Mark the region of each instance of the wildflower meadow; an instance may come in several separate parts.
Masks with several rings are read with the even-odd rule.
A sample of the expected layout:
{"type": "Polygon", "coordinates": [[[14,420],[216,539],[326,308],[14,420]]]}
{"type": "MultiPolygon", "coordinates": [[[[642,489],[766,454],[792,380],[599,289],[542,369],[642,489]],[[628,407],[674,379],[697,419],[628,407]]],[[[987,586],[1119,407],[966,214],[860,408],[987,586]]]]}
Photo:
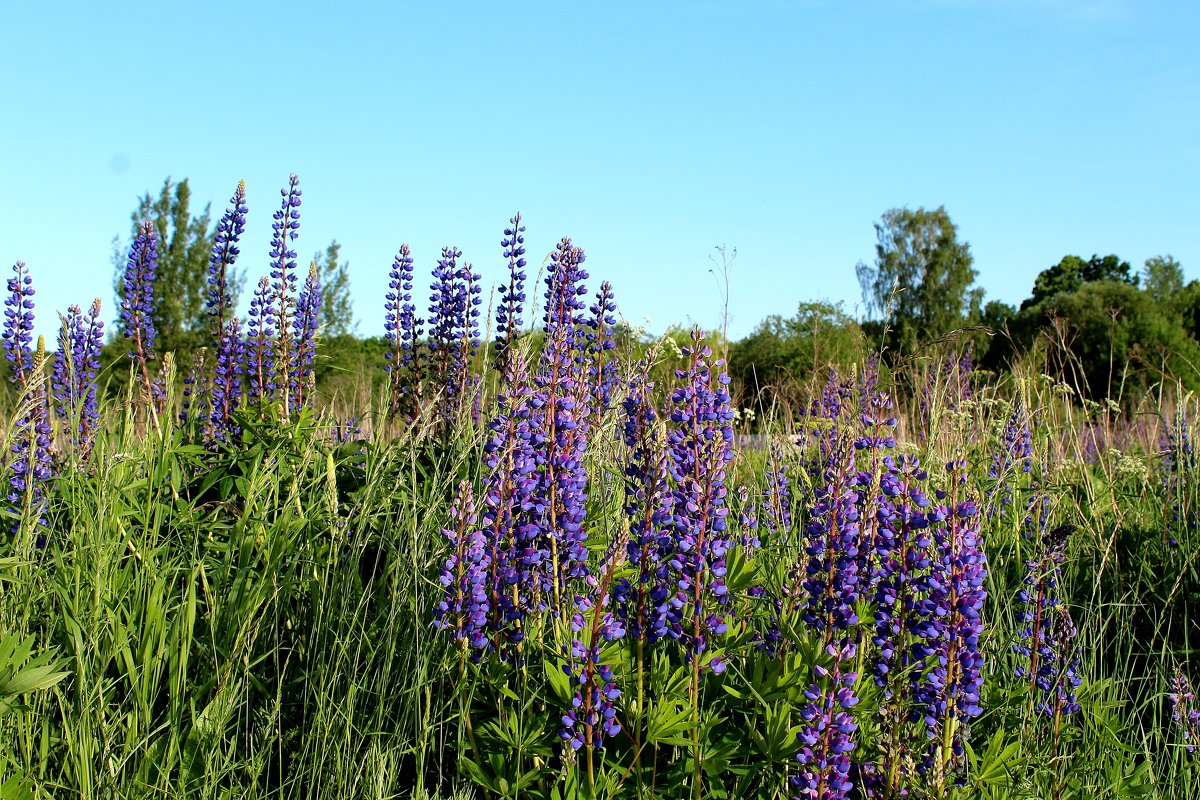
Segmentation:
{"type": "Polygon", "coordinates": [[[386,353],[323,384],[322,277],[297,258],[305,198],[293,174],[272,208],[251,212],[248,187],[238,183],[212,237],[203,346],[183,358],[162,348],[154,314],[162,234],[147,220],[131,243],[114,311],[85,297],[65,310],[39,306],[35,288],[52,274],[17,261],[6,284],[3,347],[11,389],[5,410],[3,531],[0,535],[0,798],[810,798],[1192,798],[1200,791],[1200,675],[1189,663],[1200,594],[1200,462],[1195,451],[1197,400],[1171,373],[1121,400],[1097,400],[1041,351],[1012,359],[1008,371],[978,369],[970,336],[946,336],[900,358],[864,338],[775,393],[752,395],[727,367],[729,343],[717,333],[678,327],[654,337],[626,324],[618,300],[637,286],[610,285],[581,242],[562,237],[547,256],[527,253],[525,217],[513,215],[493,253],[418,253],[399,241],[382,302],[386,353]],[[242,235],[272,215],[269,253],[241,253],[242,235]],[[248,268],[248,309],[239,314],[231,287],[235,267],[248,268]],[[58,327],[57,339],[35,336],[39,324],[58,327]],[[106,342],[120,342],[118,358],[101,358],[106,342]]]}

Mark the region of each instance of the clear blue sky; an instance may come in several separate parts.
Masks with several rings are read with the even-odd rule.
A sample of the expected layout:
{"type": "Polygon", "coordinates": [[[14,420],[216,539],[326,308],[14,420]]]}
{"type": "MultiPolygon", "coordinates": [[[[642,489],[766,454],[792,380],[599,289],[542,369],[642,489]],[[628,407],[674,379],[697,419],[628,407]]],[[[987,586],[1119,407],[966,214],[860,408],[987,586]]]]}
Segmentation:
{"type": "Polygon", "coordinates": [[[524,3],[312,3],[10,3],[5,7],[0,88],[0,262],[28,261],[34,276],[42,328],[57,310],[101,296],[112,315],[111,239],[127,232],[136,197],[170,177],[191,179],[195,196],[222,211],[239,178],[246,178],[251,212],[240,263],[253,281],[266,271],[271,216],[289,172],[298,172],[305,193],[299,250],[304,258],[337,237],[351,266],[355,309],[363,334],[379,333],[388,266],[402,241],[411,243],[420,269],[429,270],[443,244],[457,244],[491,282],[503,274],[498,239],[510,214],[524,212],[533,264],[564,234],[586,248],[593,277],[611,279],[626,318],[717,325],[721,303],[708,258],[715,243],[735,245],[731,334],[741,336],[767,313],[792,313],[800,299],[843,300],[852,313],[861,303],[853,265],[873,257],[874,223],[890,206],[945,206],[972,248],[987,297],[1016,302],[1028,294],[1035,274],[1067,254],[1116,253],[1140,268],[1146,257],[1169,252],[1182,261],[1188,279],[1200,275],[1200,9],[1195,3],[1110,0],[912,0],[882,3],[730,0],[726,2],[524,3]]]}

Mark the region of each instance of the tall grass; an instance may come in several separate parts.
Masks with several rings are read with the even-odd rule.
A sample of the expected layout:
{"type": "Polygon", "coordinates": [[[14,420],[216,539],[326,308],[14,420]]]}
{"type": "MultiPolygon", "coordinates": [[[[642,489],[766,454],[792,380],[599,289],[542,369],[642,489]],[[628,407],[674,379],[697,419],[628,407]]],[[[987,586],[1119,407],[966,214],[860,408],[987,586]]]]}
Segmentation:
{"type": "MultiPolygon", "coordinates": [[[[49,542],[38,542],[36,522],[17,513],[0,542],[0,650],[28,641],[0,671],[0,797],[300,798],[371,797],[792,796],[805,688],[817,679],[820,635],[750,599],[751,585],[775,597],[799,558],[816,486],[808,469],[818,437],[800,435],[813,419],[792,408],[761,416],[730,467],[731,538],[757,514],[762,548],[731,563],[729,581],[736,591],[725,674],[682,682],[673,655],[617,654],[623,693],[616,707],[625,732],[596,753],[589,769],[556,736],[570,690],[553,671],[556,645],[571,638],[562,620],[548,623],[521,663],[464,658],[460,646],[432,626],[449,546],[444,536],[460,481],[479,482],[485,423],[495,407],[489,388],[480,427],[465,410],[451,427],[434,424],[434,405],[412,421],[389,420],[381,401],[361,415],[365,434],[340,444],[331,433],[341,417],[306,409],[288,419],[246,414],[240,439],[213,452],[167,415],[150,425],[134,390],[105,408],[103,429],[85,466],[62,452],[48,510],[49,542]],[[762,532],[768,456],[759,443],[784,441],[797,518],[792,529],[774,537],[762,532]],[[790,647],[770,656],[755,639],[777,623],[790,647]],[[5,696],[6,676],[37,674],[5,696]]],[[[1171,718],[1170,681],[1177,667],[1188,674],[1200,580],[1200,539],[1192,528],[1200,478],[1194,459],[1165,464],[1165,453],[1194,438],[1195,401],[1170,388],[1119,409],[1081,403],[1075,391],[1026,362],[1007,377],[973,376],[969,398],[947,377],[939,354],[880,378],[897,404],[899,447],[931,467],[964,457],[969,465],[966,491],[986,505],[1002,483],[1012,486],[1012,501],[982,521],[987,558],[982,715],[972,721],[961,768],[940,790],[921,778],[912,793],[980,797],[1193,797],[1200,788],[1200,772],[1171,718]],[[1051,520],[1078,526],[1068,542],[1059,597],[1079,628],[1080,711],[1055,728],[1032,710],[1027,684],[1016,677],[1020,590],[1036,541],[1024,536],[1026,507],[1038,491],[1046,494],[1051,520]],[[1008,463],[997,478],[987,474],[1015,404],[1034,420],[1032,471],[1008,463]],[[1120,446],[1093,453],[1079,430],[1089,421],[1120,446]]],[[[616,408],[591,430],[587,449],[589,549],[594,566],[629,527],[621,501],[626,451],[620,439],[621,411],[616,408]]],[[[870,712],[882,701],[866,670],[859,670],[858,757],[874,752],[888,733],[870,712]]],[[[660,346],[658,400],[664,401],[680,355],[660,346]]]]}

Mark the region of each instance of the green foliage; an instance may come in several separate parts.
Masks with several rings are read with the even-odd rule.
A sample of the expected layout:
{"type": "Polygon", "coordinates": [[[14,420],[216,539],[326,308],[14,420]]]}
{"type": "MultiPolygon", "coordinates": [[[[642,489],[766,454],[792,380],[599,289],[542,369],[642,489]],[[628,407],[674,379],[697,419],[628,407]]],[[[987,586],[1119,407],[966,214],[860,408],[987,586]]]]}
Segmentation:
{"type": "Polygon", "coordinates": [[[1087,283],[1073,292],[1058,294],[1022,311],[1019,317],[1023,343],[1031,344],[1038,331],[1045,330],[1057,349],[1058,369],[1065,379],[1094,398],[1135,396],[1165,378],[1179,378],[1187,388],[1200,388],[1200,346],[1177,316],[1165,311],[1148,294],[1125,282],[1100,281],[1087,283]]]}
{"type": "Polygon", "coordinates": [[[1095,255],[1086,261],[1077,256],[1067,255],[1057,264],[1042,271],[1035,280],[1031,295],[1022,304],[1022,310],[1036,305],[1054,296],[1077,291],[1087,284],[1098,282],[1117,282],[1136,287],[1139,282],[1138,276],[1133,274],[1129,264],[1112,254],[1102,258],[1095,255]]]}
{"type": "Polygon", "coordinates": [[[854,321],[846,315],[840,304],[817,301],[801,303],[795,315],[789,318],[773,315],[761,322],[752,334],[732,345],[730,356],[730,374],[741,385],[743,405],[762,410],[787,396],[781,390],[806,381],[819,373],[828,363],[849,363],[861,352],[862,335],[854,321]]]}
{"type": "Polygon", "coordinates": [[[897,208],[886,211],[875,227],[877,239],[875,265],[859,262],[857,269],[865,303],[872,314],[888,319],[892,326],[892,341],[903,352],[912,352],[920,341],[935,339],[962,325],[977,314],[982,298],[982,290],[974,287],[976,273],[968,243],[959,241],[956,227],[943,206],[933,210],[897,208]]]}
{"type": "Polygon", "coordinates": [[[1165,306],[1169,306],[1183,289],[1184,283],[1182,267],[1179,262],[1170,255],[1151,257],[1145,261],[1142,277],[1145,291],[1157,302],[1165,306]]]}
{"type": "Polygon", "coordinates": [[[314,254],[313,261],[317,266],[322,292],[322,301],[319,318],[319,324],[325,337],[344,337],[354,334],[358,327],[354,319],[350,290],[349,262],[341,262],[339,258],[342,245],[334,239],[324,251],[314,254]]]}

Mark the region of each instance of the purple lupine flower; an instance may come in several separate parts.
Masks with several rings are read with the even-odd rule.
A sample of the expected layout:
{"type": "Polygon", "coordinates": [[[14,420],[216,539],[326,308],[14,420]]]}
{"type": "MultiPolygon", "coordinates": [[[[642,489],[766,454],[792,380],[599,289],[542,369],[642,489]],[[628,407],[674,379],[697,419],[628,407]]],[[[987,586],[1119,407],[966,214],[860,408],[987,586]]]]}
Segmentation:
{"type": "Polygon", "coordinates": [[[206,351],[202,348],[193,355],[193,361],[188,373],[184,376],[180,411],[178,417],[181,426],[187,426],[195,422],[207,421],[211,410],[204,407],[205,401],[211,398],[208,389],[206,377],[206,351]]]}
{"type": "Polygon", "coordinates": [[[103,345],[103,322],[100,316],[101,301],[96,298],[86,316],[78,306],[72,305],[63,319],[58,338],[58,350],[52,374],[52,384],[56,414],[69,425],[71,446],[82,464],[89,456],[99,424],[99,412],[96,381],[100,365],[100,352],[103,345]]]}
{"type": "Polygon", "coordinates": [[[886,503],[886,494],[881,483],[886,472],[886,451],[896,448],[894,432],[898,422],[892,414],[892,402],[888,394],[876,391],[868,401],[866,410],[860,414],[861,433],[854,441],[854,450],[870,454],[865,469],[859,471],[855,479],[859,510],[860,526],[859,564],[860,594],[868,597],[879,577],[880,563],[892,546],[893,534],[887,526],[882,524],[881,504],[886,503]]]}
{"type": "Polygon", "coordinates": [[[13,267],[14,276],[7,280],[8,293],[5,300],[5,321],[3,331],[0,337],[5,357],[13,367],[9,379],[23,388],[26,384],[32,369],[33,353],[31,346],[35,319],[32,280],[25,263],[18,260],[13,267]]]}
{"type": "Polygon", "coordinates": [[[464,406],[470,386],[470,365],[479,344],[478,320],[481,289],[479,278],[468,263],[460,267],[458,261],[463,254],[457,248],[445,247],[434,271],[429,313],[429,364],[431,381],[444,396],[440,406],[440,417],[446,421],[452,420],[464,406]]]}
{"type": "Polygon", "coordinates": [[[506,373],[508,353],[523,328],[522,311],[526,298],[524,290],[526,260],[524,242],[525,227],[518,212],[510,221],[501,243],[503,255],[508,261],[509,271],[508,285],[502,285],[496,313],[495,367],[502,376],[506,373]]]}
{"type": "MultiPolygon", "coordinates": [[[[233,418],[233,413],[238,407],[242,393],[242,381],[245,370],[246,344],[242,341],[240,323],[238,317],[231,317],[226,323],[218,343],[212,382],[209,427],[211,438],[217,442],[226,442],[240,432],[233,418]]],[[[263,342],[251,343],[257,345],[259,357],[268,350],[263,342]]],[[[255,363],[256,372],[259,366],[255,363]]]]}
{"type": "Polygon", "coordinates": [[[839,435],[831,442],[832,448],[825,465],[822,484],[816,487],[805,534],[804,580],[794,583],[789,591],[793,603],[800,602],[803,620],[821,632],[826,645],[832,641],[835,633],[849,629],[859,621],[855,607],[861,593],[859,566],[860,522],[852,448],[845,435],[839,435]]]}
{"type": "Polygon", "coordinates": [[[825,650],[834,663],[831,669],[819,664],[814,668],[826,686],[811,684],[804,694],[808,702],[799,713],[803,722],[797,738],[801,748],[795,757],[800,764],[799,773],[790,780],[803,800],[842,800],[853,790],[851,753],[856,747],[854,735],[858,727],[851,712],[859,701],[853,689],[858,673],[842,669],[843,665],[852,662],[856,653],[856,645],[846,642],[841,644],[830,643],[825,650]]]}
{"type": "Polygon", "coordinates": [[[358,441],[364,436],[359,416],[353,415],[343,420],[335,420],[330,430],[330,441],[336,445],[343,445],[358,441]]]}
{"type": "Polygon", "coordinates": [[[1031,486],[1032,493],[1026,505],[1025,516],[1022,523],[1022,534],[1024,538],[1040,542],[1049,529],[1052,511],[1052,503],[1050,495],[1041,489],[1040,484],[1035,482],[1031,486]]]}
{"type": "Polygon", "coordinates": [[[537,526],[544,501],[539,494],[539,452],[540,430],[535,417],[534,395],[523,357],[515,353],[508,361],[508,371],[497,399],[497,412],[489,426],[490,434],[484,446],[484,485],[482,523],[488,560],[486,587],[489,609],[486,628],[491,640],[490,646],[504,659],[520,659],[518,652],[525,635],[525,621],[537,610],[541,593],[541,577],[551,556],[537,526]]]}
{"type": "Polygon", "coordinates": [[[487,640],[485,627],[488,611],[487,589],[485,575],[489,563],[482,532],[476,527],[477,515],[470,481],[460,481],[457,498],[450,511],[453,528],[445,528],[441,531],[451,543],[452,552],[445,563],[439,580],[445,591],[443,598],[436,606],[434,628],[450,631],[454,640],[476,648],[483,647],[487,640]]]}
{"type": "Polygon", "coordinates": [[[10,459],[8,465],[8,499],[11,509],[19,518],[12,523],[11,530],[14,535],[20,532],[23,522],[29,522],[35,532],[35,544],[43,548],[49,541],[46,513],[48,495],[45,487],[53,476],[53,465],[50,453],[52,430],[49,417],[49,408],[44,375],[45,353],[44,341],[39,337],[37,348],[30,363],[25,390],[14,422],[10,459]]]}
{"type": "Polygon", "coordinates": [[[1177,727],[1181,730],[1183,742],[1187,752],[1193,753],[1200,738],[1200,709],[1195,706],[1195,695],[1190,686],[1188,679],[1177,666],[1172,682],[1172,691],[1169,696],[1172,713],[1172,718],[1177,727]]]}
{"type": "MultiPolygon", "coordinates": [[[[678,385],[672,394],[668,439],[671,453],[671,476],[674,482],[672,523],[674,530],[670,564],[677,591],[660,607],[657,634],[679,640],[690,658],[700,658],[714,637],[724,636],[728,628],[726,614],[730,599],[725,582],[727,540],[726,469],[733,457],[732,412],[728,390],[729,377],[723,373],[714,379],[711,369],[723,367],[723,360],[709,364],[713,352],[704,343],[703,332],[694,330],[691,345],[682,349],[687,368],[675,370],[678,385]]],[[[715,659],[710,665],[715,672],[722,672],[725,665],[715,659]]]]}
{"type": "Polygon", "coordinates": [[[787,464],[782,441],[772,440],[769,446],[768,462],[765,475],[767,484],[762,516],[768,530],[773,537],[786,540],[792,527],[793,513],[790,482],[787,476],[787,464]]]}
{"type": "Polygon", "coordinates": [[[572,708],[561,718],[562,726],[558,734],[574,751],[586,745],[602,749],[604,737],[615,737],[622,729],[616,718],[615,702],[621,694],[615,683],[611,667],[599,661],[600,647],[587,648],[575,639],[572,645],[573,658],[584,660],[577,672],[568,669],[579,685],[572,702],[572,708]]]}
{"type": "Polygon", "coordinates": [[[931,648],[919,633],[932,610],[927,597],[930,541],[926,513],[930,503],[923,487],[928,475],[916,457],[903,455],[884,459],[885,470],[879,481],[881,500],[876,511],[878,522],[876,542],[879,558],[874,590],[875,610],[872,641],[877,651],[872,665],[876,684],[882,688],[880,752],[880,770],[875,777],[896,797],[911,778],[908,767],[911,761],[905,730],[912,717],[914,700],[910,688],[914,679],[925,671],[931,648]]]}
{"type": "Polygon", "coordinates": [[[292,332],[296,303],[295,294],[298,282],[296,252],[289,247],[298,236],[302,192],[296,174],[291,174],[287,188],[281,190],[282,202],[280,210],[274,213],[273,232],[271,243],[270,292],[267,309],[276,337],[274,359],[274,366],[281,378],[270,386],[269,398],[283,400],[284,416],[288,415],[294,358],[292,332]]]}
{"type": "Polygon", "coordinates": [[[290,371],[291,377],[291,404],[296,410],[311,402],[315,379],[313,372],[319,329],[319,315],[322,299],[321,285],[314,261],[297,299],[296,314],[293,323],[293,335],[295,342],[293,367],[290,371]]]}
{"type": "Polygon", "coordinates": [[[858,387],[859,409],[860,413],[866,413],[869,408],[871,399],[875,396],[876,388],[879,378],[879,369],[880,359],[877,354],[870,354],[866,359],[862,369],[859,374],[858,387]]]}
{"type": "Polygon", "coordinates": [[[1185,408],[1181,405],[1176,411],[1174,424],[1166,423],[1160,436],[1160,449],[1163,454],[1164,469],[1162,482],[1166,497],[1168,519],[1163,531],[1163,536],[1171,547],[1177,546],[1178,541],[1200,527],[1200,511],[1193,507],[1196,479],[1200,465],[1185,408]]]}
{"type": "Polygon", "coordinates": [[[947,463],[950,483],[949,492],[938,491],[939,504],[929,512],[933,550],[928,584],[931,613],[922,621],[924,634],[934,658],[933,667],[923,676],[916,676],[920,683],[917,694],[924,707],[924,719],[931,742],[930,759],[935,780],[943,781],[952,775],[964,751],[963,744],[969,733],[969,721],[981,713],[980,696],[983,660],[979,647],[979,639],[983,631],[982,609],[985,598],[986,558],[983,548],[978,505],[971,499],[959,499],[965,480],[965,461],[947,463]]]}
{"type": "Polygon", "coordinates": [[[271,290],[269,279],[264,276],[260,280],[251,301],[248,316],[247,340],[244,346],[246,369],[249,380],[247,398],[250,403],[261,403],[269,400],[274,394],[277,382],[274,342],[275,333],[271,311],[271,290]]]}
{"type": "Polygon", "coordinates": [[[585,745],[590,749],[603,747],[605,736],[616,736],[622,729],[616,718],[615,702],[620,696],[610,665],[601,662],[602,645],[623,638],[626,633],[622,615],[613,611],[613,596],[609,595],[614,573],[627,548],[627,539],[619,534],[611,539],[600,568],[601,580],[592,594],[577,599],[577,610],[572,619],[572,631],[587,638],[587,645],[579,639],[572,639],[568,671],[579,683],[572,703],[572,707],[564,717],[560,736],[576,750],[585,745]],[[590,630],[585,612],[591,612],[590,630]]]}
{"type": "Polygon", "coordinates": [[[1022,589],[1018,594],[1021,611],[1018,617],[1020,641],[1013,645],[1013,651],[1024,658],[1015,671],[1016,677],[1028,681],[1031,707],[1042,715],[1056,717],[1077,712],[1079,707],[1075,699],[1075,688],[1081,683],[1077,673],[1079,660],[1074,645],[1076,630],[1069,614],[1058,599],[1058,588],[1061,581],[1061,566],[1065,559],[1065,547],[1074,526],[1066,523],[1049,531],[1040,539],[1037,551],[1026,563],[1027,571],[1022,589]]]}
{"type": "Polygon", "coordinates": [[[848,381],[842,380],[835,368],[830,367],[820,396],[812,402],[809,411],[809,416],[820,419],[837,420],[848,407],[853,395],[853,384],[848,381]]]}
{"type": "Polygon", "coordinates": [[[613,389],[617,381],[617,361],[608,355],[616,346],[613,336],[613,330],[616,324],[616,309],[611,284],[605,280],[596,296],[596,301],[589,309],[591,315],[586,324],[590,330],[586,333],[588,340],[589,374],[594,410],[601,416],[610,408],[613,389]]]}
{"type": "Polygon", "coordinates": [[[993,453],[987,476],[998,482],[988,493],[989,501],[988,514],[993,517],[1002,513],[1003,509],[1013,501],[1014,469],[1027,474],[1032,471],[1032,436],[1029,419],[1022,402],[1016,402],[1013,407],[1003,432],[999,449],[993,453]]]}
{"type": "Polygon", "coordinates": [[[239,253],[239,241],[245,227],[248,210],[245,201],[245,181],[241,179],[230,201],[230,206],[223,215],[216,228],[210,261],[206,307],[212,321],[211,332],[214,343],[218,345],[225,333],[227,321],[233,310],[233,298],[229,289],[231,273],[239,253]]]}
{"type": "Polygon", "coordinates": [[[412,300],[413,278],[413,258],[408,244],[402,244],[389,273],[389,289],[385,297],[385,337],[389,343],[388,363],[385,369],[389,375],[389,412],[413,414],[422,378],[422,360],[419,348],[423,334],[423,320],[416,316],[416,307],[412,300]]]}
{"type": "Polygon", "coordinates": [[[587,495],[587,474],[584,463],[589,425],[588,393],[581,373],[583,365],[579,330],[584,323],[580,313],[587,274],[581,267],[585,257],[582,249],[572,246],[569,239],[563,239],[552,256],[547,275],[547,305],[544,322],[546,336],[535,381],[537,390],[533,403],[539,409],[542,443],[542,473],[538,495],[543,505],[537,527],[548,547],[550,556],[543,587],[552,596],[554,611],[561,612],[561,599],[571,597],[570,582],[588,578],[586,536],[583,525],[587,495]]]}
{"type": "Polygon", "coordinates": [[[623,404],[624,411],[623,440],[626,446],[625,466],[625,511],[630,524],[627,550],[628,562],[637,572],[632,584],[626,581],[621,584],[620,592],[624,600],[623,613],[632,637],[655,641],[658,610],[671,594],[668,562],[672,549],[672,514],[673,496],[669,487],[669,454],[659,433],[658,412],[652,399],[653,383],[648,379],[652,360],[646,357],[629,383],[629,392],[623,404]]]}
{"type": "Polygon", "coordinates": [[[583,355],[578,338],[587,321],[584,316],[586,288],[583,282],[589,277],[582,265],[587,260],[583,250],[572,245],[570,238],[563,238],[550,258],[544,281],[546,286],[543,325],[546,341],[542,354],[542,372],[558,372],[569,371],[572,381],[579,381],[578,368],[583,355]]]}
{"type": "MultiPolygon", "coordinates": [[[[736,490],[738,527],[741,533],[740,546],[752,551],[761,548],[762,543],[758,534],[759,524],[755,503],[752,499],[749,487],[742,483],[736,490]]],[[[751,594],[761,597],[762,587],[751,587],[751,594]]]]}
{"type": "Polygon", "coordinates": [[[151,378],[148,364],[155,359],[154,345],[156,334],[153,317],[154,299],[154,285],[157,267],[157,235],[152,222],[147,220],[142,223],[137,237],[131,249],[124,277],[121,310],[124,337],[131,341],[130,355],[141,374],[145,387],[158,400],[160,390],[151,378]]]}

